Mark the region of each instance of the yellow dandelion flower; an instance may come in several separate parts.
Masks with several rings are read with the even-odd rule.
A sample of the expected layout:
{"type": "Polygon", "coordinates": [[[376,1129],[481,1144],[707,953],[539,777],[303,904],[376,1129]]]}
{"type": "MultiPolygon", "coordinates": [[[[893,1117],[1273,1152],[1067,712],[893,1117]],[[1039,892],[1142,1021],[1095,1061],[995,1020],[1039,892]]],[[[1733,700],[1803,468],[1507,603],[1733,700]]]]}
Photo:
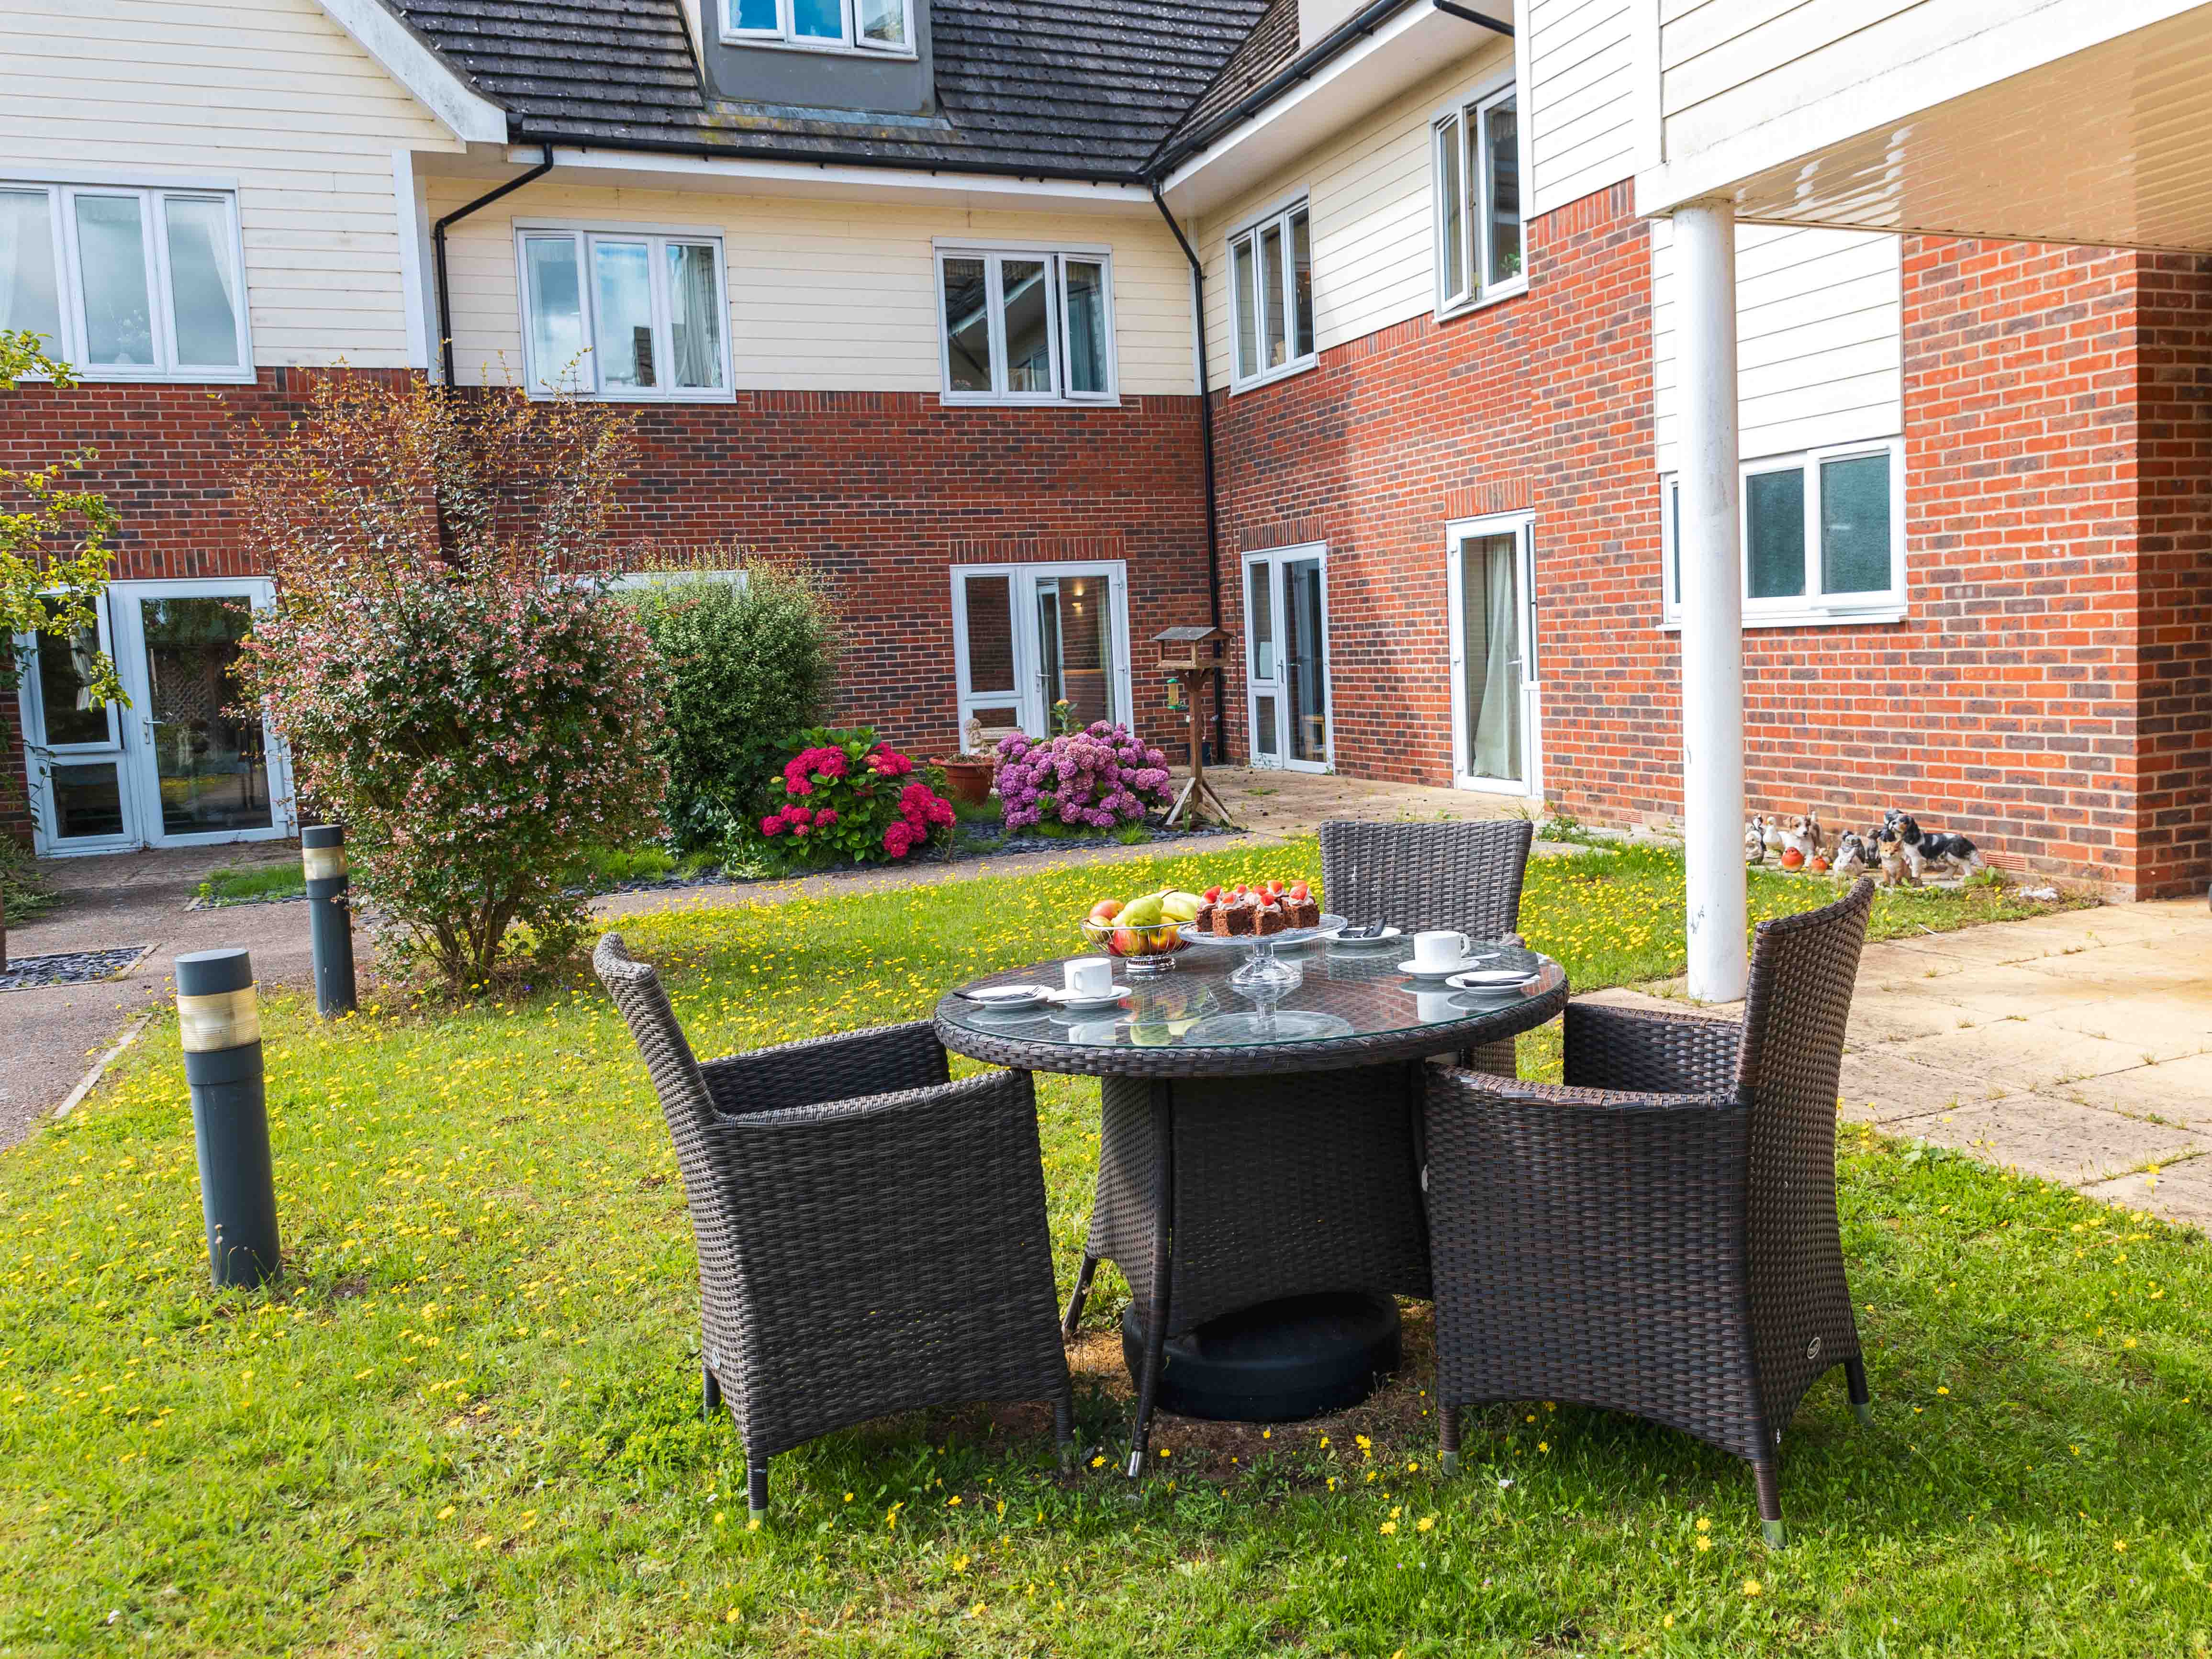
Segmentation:
{"type": "Polygon", "coordinates": [[[1755,1598],[1762,1594],[1762,1586],[1756,1578],[1747,1578],[1743,1581],[1741,1587],[1742,1594],[1748,1598],[1755,1598]]]}
{"type": "Polygon", "coordinates": [[[1711,1524],[1710,1517],[1699,1516],[1695,1523],[1695,1530],[1701,1534],[1710,1532],[1711,1524]]]}
{"type": "Polygon", "coordinates": [[[456,1511],[454,1506],[449,1504],[440,1510],[435,1518],[439,1521],[443,1521],[451,1517],[456,1511]]]}
{"type": "Polygon", "coordinates": [[[1663,1628],[1670,1629],[1674,1626],[1674,1616],[1670,1613],[1662,1616],[1662,1625],[1663,1628]]]}
{"type": "Polygon", "coordinates": [[[1383,1535],[1393,1535],[1398,1531],[1398,1523],[1394,1520],[1382,1522],[1379,1529],[1383,1535]]]}
{"type": "Polygon", "coordinates": [[[1701,1552],[1711,1550],[1713,1547],[1711,1539],[1706,1535],[1700,1535],[1696,1538],[1695,1542],[1696,1548],[1701,1552]]]}
{"type": "Polygon", "coordinates": [[[1437,1514],[1432,1513],[1419,1519],[1416,1524],[1417,1531],[1425,1533],[1432,1529],[1439,1518],[1437,1514]]]}
{"type": "Polygon", "coordinates": [[[1107,1460],[1103,1455],[1095,1455],[1091,1461],[1090,1467],[1094,1469],[1103,1467],[1107,1460]]]}

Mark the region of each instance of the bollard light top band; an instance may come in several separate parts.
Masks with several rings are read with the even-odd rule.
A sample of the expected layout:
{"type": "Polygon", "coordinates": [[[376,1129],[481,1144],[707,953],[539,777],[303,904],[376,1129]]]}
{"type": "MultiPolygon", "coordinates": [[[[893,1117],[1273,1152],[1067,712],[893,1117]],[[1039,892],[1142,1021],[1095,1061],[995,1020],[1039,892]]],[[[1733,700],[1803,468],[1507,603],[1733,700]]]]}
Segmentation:
{"type": "Polygon", "coordinates": [[[302,848],[334,848],[343,846],[344,838],[343,826],[336,824],[303,826],[300,832],[302,848]]]}
{"type": "Polygon", "coordinates": [[[174,978],[179,996],[201,996],[223,994],[249,988],[254,981],[249,951],[240,946],[179,954],[173,960],[174,978]]]}

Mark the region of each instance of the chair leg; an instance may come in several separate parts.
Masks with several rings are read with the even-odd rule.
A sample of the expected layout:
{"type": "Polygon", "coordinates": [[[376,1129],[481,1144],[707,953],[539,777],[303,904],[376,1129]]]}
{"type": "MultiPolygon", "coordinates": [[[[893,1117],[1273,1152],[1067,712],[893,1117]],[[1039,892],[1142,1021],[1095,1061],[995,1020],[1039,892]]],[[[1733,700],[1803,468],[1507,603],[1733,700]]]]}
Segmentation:
{"type": "Polygon", "coordinates": [[[1074,1425],[1072,1401],[1072,1389],[1065,1389],[1054,1401],[1054,1430],[1060,1467],[1064,1474],[1073,1469],[1076,1453],[1074,1425]]]}
{"type": "Polygon", "coordinates": [[[1870,1405],[1870,1395],[1863,1358],[1855,1357],[1844,1360],[1846,1381],[1854,1412],[1861,1424],[1871,1426],[1874,1420],[1870,1405]]]}
{"type": "Polygon", "coordinates": [[[768,1486],[769,1459],[765,1456],[748,1455],[748,1522],[754,1526],[764,1525],[767,1520],[769,1498],[768,1486]]]}
{"type": "Polygon", "coordinates": [[[1440,1431],[1439,1468],[1446,1478],[1457,1474],[1460,1458],[1460,1408],[1455,1406],[1443,1406],[1439,1407],[1440,1431]]]}
{"type": "Polygon", "coordinates": [[[712,1367],[702,1361],[702,1417],[711,1423],[722,1400],[720,1386],[712,1367]]]}
{"type": "Polygon", "coordinates": [[[1753,1464],[1764,1537],[1769,1547],[1778,1549],[1784,1547],[1784,1537],[1777,1471],[1772,1461],[1761,1461],[1753,1464]]]}
{"type": "Polygon", "coordinates": [[[1098,1259],[1086,1251],[1083,1257],[1077,1281],[1071,1294],[1062,1322],[1063,1340],[1071,1340],[1076,1336],[1079,1323],[1091,1289],[1098,1259]]]}
{"type": "Polygon", "coordinates": [[[1159,1175],[1154,1196],[1145,1340],[1127,1476],[1133,1479],[1141,1473],[1148,1444],[1149,1425],[1164,1358],[1165,1334],[1170,1316],[1170,1291],[1172,1271],[1171,1226],[1174,1200],[1174,1140],[1173,1097],[1168,1085],[1154,1083],[1152,1121],[1159,1175]]]}

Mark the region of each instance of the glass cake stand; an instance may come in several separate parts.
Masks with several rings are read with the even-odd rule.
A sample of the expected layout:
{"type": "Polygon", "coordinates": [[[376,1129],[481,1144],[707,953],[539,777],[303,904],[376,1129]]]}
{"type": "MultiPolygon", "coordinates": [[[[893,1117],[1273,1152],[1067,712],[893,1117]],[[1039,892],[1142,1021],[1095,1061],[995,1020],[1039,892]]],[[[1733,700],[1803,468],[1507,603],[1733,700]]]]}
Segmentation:
{"type": "Polygon", "coordinates": [[[1241,947],[1246,953],[1244,961],[1228,976],[1227,984],[1241,992],[1285,992],[1300,984],[1303,975],[1296,964],[1279,960],[1276,951],[1334,937],[1348,924],[1345,916],[1324,913],[1316,927],[1290,928],[1271,934],[1218,935],[1200,930],[1195,923],[1183,923],[1178,933],[1184,944],[1200,948],[1241,947]]]}

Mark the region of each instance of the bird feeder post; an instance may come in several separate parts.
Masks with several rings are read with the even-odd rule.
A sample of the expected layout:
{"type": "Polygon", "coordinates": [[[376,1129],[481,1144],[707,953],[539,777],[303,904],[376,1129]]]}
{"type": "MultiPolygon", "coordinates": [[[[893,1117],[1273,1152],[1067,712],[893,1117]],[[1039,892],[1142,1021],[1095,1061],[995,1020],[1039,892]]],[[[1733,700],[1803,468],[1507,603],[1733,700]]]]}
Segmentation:
{"type": "Polygon", "coordinates": [[[1159,648],[1159,665],[1169,672],[1169,707],[1186,712],[1191,775],[1164,818],[1167,827],[1194,823],[1208,812],[1224,827],[1237,828],[1226,805],[1205,779],[1204,708],[1211,682],[1223,670],[1218,647],[1230,637],[1225,629],[1203,626],[1177,626],[1164,629],[1152,638],[1159,648]]]}

